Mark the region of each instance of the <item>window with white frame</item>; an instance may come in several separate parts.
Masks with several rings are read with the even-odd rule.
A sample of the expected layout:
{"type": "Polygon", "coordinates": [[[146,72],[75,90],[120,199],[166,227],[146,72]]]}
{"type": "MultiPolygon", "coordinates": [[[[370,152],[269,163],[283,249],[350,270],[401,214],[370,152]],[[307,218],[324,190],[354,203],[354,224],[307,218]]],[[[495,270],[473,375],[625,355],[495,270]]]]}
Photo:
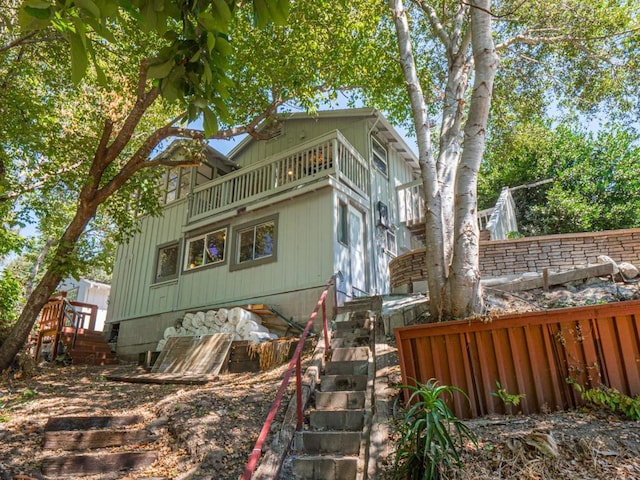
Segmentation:
{"type": "Polygon", "coordinates": [[[381,143],[375,138],[371,136],[372,146],[372,160],[374,165],[379,171],[385,175],[389,174],[388,173],[387,151],[381,143]]]}
{"type": "Polygon", "coordinates": [[[178,268],[179,246],[180,245],[176,242],[170,244],[159,246],[157,250],[154,282],[156,283],[175,279],[178,275],[178,268]]]}
{"type": "Polygon", "coordinates": [[[227,228],[223,228],[211,232],[188,239],[186,243],[186,252],[184,269],[189,270],[209,265],[220,264],[224,263],[227,232],[227,228]]]}
{"type": "Polygon", "coordinates": [[[276,261],[277,253],[277,216],[272,217],[236,227],[233,234],[234,242],[234,253],[232,262],[230,268],[231,271],[243,268],[259,265],[276,261]]]}
{"type": "Polygon", "coordinates": [[[385,230],[385,250],[389,253],[393,255],[397,255],[397,246],[396,237],[394,233],[389,230],[385,230]]]}

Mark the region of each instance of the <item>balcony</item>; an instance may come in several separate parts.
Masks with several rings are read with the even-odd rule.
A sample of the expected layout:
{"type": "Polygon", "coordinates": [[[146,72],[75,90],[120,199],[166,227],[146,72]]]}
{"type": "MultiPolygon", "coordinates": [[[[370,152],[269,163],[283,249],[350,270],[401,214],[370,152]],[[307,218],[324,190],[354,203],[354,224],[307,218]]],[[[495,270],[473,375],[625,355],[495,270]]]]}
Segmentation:
{"type": "MultiPolygon", "coordinates": [[[[517,231],[517,224],[515,216],[515,206],[509,188],[504,187],[494,208],[486,209],[478,212],[478,222],[481,239],[492,240],[506,239],[509,233],[517,231]]],[[[426,213],[422,181],[419,179],[397,187],[400,220],[409,229],[416,239],[424,244],[426,235],[425,229],[426,213]]]]}
{"type": "Polygon", "coordinates": [[[366,199],[369,191],[369,173],[367,163],[341,133],[335,130],[262,161],[196,187],[189,197],[189,224],[226,212],[234,211],[254,204],[269,201],[278,201],[278,197],[284,198],[285,194],[294,195],[305,193],[308,186],[325,181],[330,181],[331,177],[341,182],[366,199]]]}

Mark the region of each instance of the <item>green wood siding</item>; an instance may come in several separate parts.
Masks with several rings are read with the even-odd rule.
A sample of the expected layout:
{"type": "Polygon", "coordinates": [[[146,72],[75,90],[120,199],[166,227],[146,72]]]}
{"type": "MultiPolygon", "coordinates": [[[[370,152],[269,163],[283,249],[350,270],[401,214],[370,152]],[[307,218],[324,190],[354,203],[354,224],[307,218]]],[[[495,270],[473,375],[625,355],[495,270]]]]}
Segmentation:
{"type": "Polygon", "coordinates": [[[253,212],[241,215],[221,224],[212,222],[212,226],[228,225],[227,262],[219,266],[183,272],[181,262],[178,280],[153,285],[156,246],[177,239],[181,240],[181,259],[184,259],[184,243],[181,229],[186,212],[185,207],[173,206],[167,208],[165,218],[144,218],[142,231],[127,244],[119,247],[114,273],[109,322],[168,312],[203,308],[258,296],[303,289],[324,284],[334,271],[332,261],[333,236],[332,189],[327,187],[321,190],[253,212]],[[229,273],[230,245],[234,225],[242,224],[266,217],[278,212],[278,254],[275,262],[229,273]]]}

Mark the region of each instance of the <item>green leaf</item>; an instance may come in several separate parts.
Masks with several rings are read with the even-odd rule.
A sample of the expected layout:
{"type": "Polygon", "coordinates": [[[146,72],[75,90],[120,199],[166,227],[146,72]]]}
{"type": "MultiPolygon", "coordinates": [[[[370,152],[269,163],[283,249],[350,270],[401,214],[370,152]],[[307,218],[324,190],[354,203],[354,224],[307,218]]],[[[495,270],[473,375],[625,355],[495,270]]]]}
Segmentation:
{"type": "Polygon", "coordinates": [[[87,54],[84,43],[84,38],[76,34],[69,34],[69,40],[71,48],[71,78],[74,84],[78,85],[84,76],[87,68],[88,62],[87,54]]]}
{"type": "Polygon", "coordinates": [[[149,66],[147,74],[151,78],[162,79],[168,76],[175,64],[175,62],[172,58],[164,62],[152,65],[149,66]]]}
{"type": "Polygon", "coordinates": [[[198,50],[189,60],[190,63],[193,63],[198,62],[201,56],[201,50],[198,50]]]}
{"type": "Polygon", "coordinates": [[[253,22],[255,26],[261,29],[265,27],[270,19],[270,15],[265,0],[254,0],[253,3],[254,9],[253,22]]]}
{"type": "Polygon", "coordinates": [[[151,31],[156,28],[157,20],[157,13],[154,9],[153,1],[148,0],[140,10],[141,15],[144,18],[143,27],[145,31],[151,31]]]}
{"type": "Polygon", "coordinates": [[[84,22],[79,18],[76,17],[71,19],[74,26],[75,32],[82,42],[84,47],[86,48],[87,46],[86,31],[86,26],[84,22]]]}
{"type": "Polygon", "coordinates": [[[44,9],[27,6],[25,6],[24,11],[33,17],[39,20],[46,20],[50,19],[52,13],[50,9],[44,9]]]}
{"type": "Polygon", "coordinates": [[[87,48],[92,59],[93,64],[96,72],[96,78],[99,85],[106,87],[108,83],[104,72],[102,68],[97,61],[95,51],[90,41],[87,45],[87,48]]]}
{"type": "Polygon", "coordinates": [[[228,5],[225,0],[213,0],[213,6],[218,14],[222,22],[227,26],[231,20],[232,16],[231,10],[230,10],[228,5]]]}
{"type": "Polygon", "coordinates": [[[210,33],[218,30],[218,24],[215,19],[213,15],[209,12],[204,12],[199,14],[197,18],[199,24],[209,31],[210,33]]]}
{"type": "Polygon", "coordinates": [[[215,46],[216,41],[215,34],[211,32],[207,32],[207,45],[209,53],[211,53],[215,46]]]}
{"type": "Polygon", "coordinates": [[[100,18],[101,15],[98,6],[91,0],[75,0],[75,5],[89,13],[92,17],[100,18]]]}
{"type": "Polygon", "coordinates": [[[173,102],[178,99],[181,95],[180,85],[180,81],[169,78],[165,78],[162,80],[162,84],[161,88],[163,96],[168,102],[173,102]]]}
{"type": "Polygon", "coordinates": [[[227,39],[222,36],[218,36],[217,41],[216,39],[215,49],[219,52],[224,56],[228,56],[232,53],[232,49],[231,45],[227,40],[227,39]]]}
{"type": "Polygon", "coordinates": [[[267,8],[271,19],[278,25],[284,25],[287,21],[287,17],[283,11],[278,1],[274,0],[267,0],[267,8]]]}
{"type": "Polygon", "coordinates": [[[218,132],[218,122],[217,118],[215,114],[212,110],[207,107],[202,109],[203,115],[203,120],[205,136],[209,137],[209,136],[213,135],[218,132]]]}
{"type": "Polygon", "coordinates": [[[45,0],[26,0],[23,5],[25,8],[27,7],[35,9],[48,9],[52,6],[51,3],[45,0]]]}

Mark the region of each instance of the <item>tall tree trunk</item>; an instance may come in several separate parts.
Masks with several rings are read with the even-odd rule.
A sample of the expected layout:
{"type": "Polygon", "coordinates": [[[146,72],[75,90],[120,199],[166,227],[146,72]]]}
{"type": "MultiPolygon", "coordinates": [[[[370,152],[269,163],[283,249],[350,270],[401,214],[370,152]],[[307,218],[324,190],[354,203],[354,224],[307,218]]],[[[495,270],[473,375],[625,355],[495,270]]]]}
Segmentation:
{"type": "Polygon", "coordinates": [[[62,279],[66,276],[64,265],[73,254],[77,241],[90,220],[96,213],[97,205],[84,205],[83,209],[79,207],[76,215],[60,239],[51,264],[41,280],[33,290],[16,324],[5,340],[0,349],[0,371],[9,367],[15,356],[20,350],[28,338],[38,314],[54,292],[62,279]]]}
{"type": "Polygon", "coordinates": [[[462,317],[478,312],[482,304],[480,286],[479,255],[479,229],[477,219],[477,182],[478,172],[485,148],[487,121],[490,108],[494,79],[499,63],[492,37],[492,25],[490,12],[491,0],[472,0],[471,5],[471,28],[473,55],[475,66],[474,84],[464,134],[464,146],[456,177],[455,200],[455,235],[454,252],[450,280],[452,296],[451,316],[462,317]]]}
{"type": "Polygon", "coordinates": [[[396,29],[400,56],[400,60],[412,109],[419,155],[419,162],[425,197],[426,223],[426,257],[427,279],[430,296],[430,306],[431,314],[435,317],[439,317],[443,303],[447,299],[446,283],[450,254],[450,245],[444,235],[445,231],[441,193],[429,127],[430,123],[423,91],[419,80],[413,55],[408,23],[402,0],[389,0],[389,6],[391,10],[396,29]]]}

